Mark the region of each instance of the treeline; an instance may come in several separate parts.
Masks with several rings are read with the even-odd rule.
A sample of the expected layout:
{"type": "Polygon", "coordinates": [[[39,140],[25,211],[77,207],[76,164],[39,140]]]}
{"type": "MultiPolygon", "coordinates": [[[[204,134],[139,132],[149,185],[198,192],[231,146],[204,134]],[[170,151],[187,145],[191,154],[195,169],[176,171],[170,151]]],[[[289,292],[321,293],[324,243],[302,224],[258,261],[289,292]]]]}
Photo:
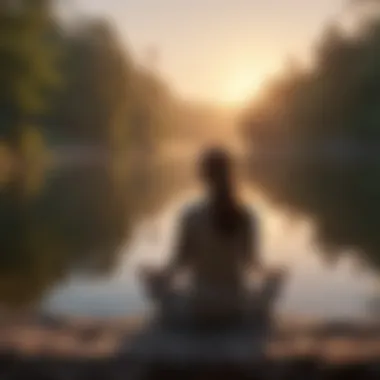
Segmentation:
{"type": "Polygon", "coordinates": [[[139,66],[128,53],[112,26],[103,20],[83,19],[75,23],[63,23],[55,12],[54,2],[49,0],[27,0],[16,2],[2,2],[0,6],[0,257],[0,303],[17,304],[33,303],[72,266],[90,261],[99,271],[111,267],[119,247],[124,243],[139,206],[144,202],[145,191],[152,190],[147,183],[155,158],[155,150],[176,126],[176,116],[179,111],[176,101],[163,81],[148,68],[139,66]]]}
{"type": "Polygon", "coordinates": [[[47,144],[91,145],[103,148],[115,154],[135,146],[152,149],[159,138],[170,130],[170,123],[173,119],[174,100],[163,82],[146,68],[139,67],[127,53],[112,26],[103,20],[83,20],[73,25],[63,25],[54,13],[52,1],[44,0],[20,1],[18,8],[2,5],[0,17],[1,29],[0,59],[2,63],[0,71],[0,118],[1,122],[0,139],[22,154],[23,136],[29,136],[31,130],[42,135],[47,144]]]}
{"type": "Polygon", "coordinates": [[[336,259],[344,249],[355,250],[363,261],[376,269],[380,269],[380,58],[380,16],[372,14],[370,18],[363,20],[354,32],[337,25],[327,29],[319,42],[311,68],[294,64],[270,82],[257,101],[250,106],[245,115],[245,131],[250,138],[252,155],[252,177],[258,187],[271,199],[281,206],[308,217],[315,223],[318,242],[329,259],[336,259]]]}

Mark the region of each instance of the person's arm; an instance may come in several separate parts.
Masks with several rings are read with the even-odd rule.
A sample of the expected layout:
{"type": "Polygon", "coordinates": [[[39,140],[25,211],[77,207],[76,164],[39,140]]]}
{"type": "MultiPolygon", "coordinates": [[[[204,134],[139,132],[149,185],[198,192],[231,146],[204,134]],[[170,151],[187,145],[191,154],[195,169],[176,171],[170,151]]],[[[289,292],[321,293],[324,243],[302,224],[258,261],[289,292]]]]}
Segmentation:
{"type": "Polygon", "coordinates": [[[254,215],[249,217],[249,221],[247,224],[249,227],[247,229],[245,241],[245,264],[247,265],[247,269],[250,273],[257,274],[261,277],[268,279],[272,282],[274,278],[276,282],[277,280],[285,276],[286,270],[282,268],[270,268],[265,266],[261,259],[260,254],[260,237],[259,224],[256,215],[254,215]]]}
{"type": "Polygon", "coordinates": [[[255,215],[247,215],[246,226],[244,236],[244,248],[243,246],[244,264],[247,271],[255,273],[261,272],[262,268],[262,264],[259,255],[259,236],[258,225],[257,220],[255,215]]]}
{"type": "Polygon", "coordinates": [[[188,223],[186,217],[183,217],[180,223],[178,236],[177,237],[177,241],[174,248],[174,256],[165,267],[159,270],[150,268],[144,268],[141,273],[143,281],[147,286],[148,291],[152,298],[159,299],[167,293],[175,277],[182,268],[186,265],[190,251],[190,236],[188,223]]]}
{"type": "Polygon", "coordinates": [[[169,278],[173,278],[176,273],[184,268],[188,263],[192,254],[191,239],[189,217],[186,213],[182,218],[180,222],[179,229],[174,247],[174,254],[164,271],[166,276],[169,278]]]}

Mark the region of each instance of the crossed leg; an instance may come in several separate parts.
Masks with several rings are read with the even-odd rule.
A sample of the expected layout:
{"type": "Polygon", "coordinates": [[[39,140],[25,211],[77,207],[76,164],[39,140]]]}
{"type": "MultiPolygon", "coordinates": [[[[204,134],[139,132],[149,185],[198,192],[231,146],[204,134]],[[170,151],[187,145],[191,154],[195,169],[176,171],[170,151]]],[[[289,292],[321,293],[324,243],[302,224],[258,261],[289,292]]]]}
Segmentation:
{"type": "MultiPolygon", "coordinates": [[[[160,272],[152,271],[145,276],[145,284],[152,299],[157,305],[160,317],[169,324],[175,325],[177,324],[182,325],[195,320],[197,314],[194,307],[194,300],[190,295],[185,292],[179,292],[173,289],[169,281],[161,276],[160,272]]],[[[246,296],[241,301],[242,305],[239,308],[248,321],[262,325],[270,326],[273,313],[274,304],[278,298],[284,283],[285,275],[284,271],[273,270],[269,271],[260,287],[246,292],[246,296]]]]}

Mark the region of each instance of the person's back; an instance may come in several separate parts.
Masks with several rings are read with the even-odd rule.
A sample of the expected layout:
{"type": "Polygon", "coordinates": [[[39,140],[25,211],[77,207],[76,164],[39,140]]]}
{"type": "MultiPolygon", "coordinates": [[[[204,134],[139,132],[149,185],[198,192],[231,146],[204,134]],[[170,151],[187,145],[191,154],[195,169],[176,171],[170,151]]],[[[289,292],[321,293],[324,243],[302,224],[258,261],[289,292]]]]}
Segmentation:
{"type": "Polygon", "coordinates": [[[239,212],[241,220],[237,228],[229,233],[224,233],[218,229],[213,220],[213,209],[209,201],[196,206],[187,213],[183,221],[186,237],[184,242],[186,246],[182,246],[187,257],[186,266],[192,275],[193,305],[198,314],[219,316],[236,314],[241,304],[241,299],[244,293],[244,288],[245,271],[250,263],[250,241],[253,228],[248,213],[242,208],[239,212]]]}
{"type": "Polygon", "coordinates": [[[182,221],[182,233],[179,250],[183,252],[177,252],[186,259],[186,265],[192,274],[194,288],[211,291],[220,292],[224,290],[226,292],[235,292],[239,290],[243,284],[245,270],[253,259],[252,245],[252,239],[254,228],[254,220],[243,206],[239,206],[239,214],[240,222],[237,228],[229,232],[223,232],[215,225],[212,205],[208,201],[195,205],[186,212],[182,221]]]}

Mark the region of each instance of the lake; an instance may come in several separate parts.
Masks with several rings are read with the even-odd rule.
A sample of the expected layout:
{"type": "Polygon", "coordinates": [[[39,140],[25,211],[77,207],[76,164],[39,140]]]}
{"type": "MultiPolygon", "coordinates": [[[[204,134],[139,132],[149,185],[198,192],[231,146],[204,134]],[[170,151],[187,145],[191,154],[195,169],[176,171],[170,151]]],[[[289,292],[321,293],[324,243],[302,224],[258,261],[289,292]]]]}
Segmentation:
{"type": "MultiPolygon", "coordinates": [[[[364,269],[360,270],[349,257],[332,266],[323,261],[322,256],[312,241],[312,230],[308,224],[291,222],[266,206],[258,206],[257,201],[252,203],[252,207],[256,207],[261,218],[262,232],[261,254],[267,265],[280,265],[286,267],[289,272],[289,277],[277,307],[280,314],[304,317],[334,319],[360,319],[372,316],[369,305],[374,296],[376,278],[372,273],[364,269]]],[[[111,272],[106,275],[97,276],[74,272],[46,293],[41,303],[42,310],[55,314],[69,316],[117,317],[143,314],[149,312],[149,305],[143,293],[138,277],[138,269],[143,264],[163,264],[170,254],[178,218],[182,206],[193,199],[185,196],[185,200],[180,200],[172,203],[156,215],[143,219],[134,227],[129,240],[118,248],[119,252],[117,261],[111,272]]]]}
{"type": "MultiPolygon", "coordinates": [[[[148,312],[149,306],[139,282],[138,271],[142,264],[163,264],[171,254],[181,208],[199,197],[199,191],[188,192],[194,188],[194,159],[178,156],[155,161],[155,166],[144,172],[138,164],[135,176],[115,185],[106,165],[79,163],[61,166],[46,173],[38,191],[28,198],[16,186],[0,193],[0,242],[6,255],[0,255],[0,306],[11,307],[23,305],[54,314],[70,316],[112,317],[133,316],[148,312]]],[[[286,217],[272,206],[252,194],[252,189],[247,194],[246,200],[259,215],[261,230],[260,253],[266,264],[283,266],[290,273],[278,305],[278,313],[317,318],[366,318],[374,314],[369,305],[375,299],[378,280],[369,269],[359,269],[347,252],[337,264],[328,266],[313,239],[313,230],[310,223],[286,217]]]]}

